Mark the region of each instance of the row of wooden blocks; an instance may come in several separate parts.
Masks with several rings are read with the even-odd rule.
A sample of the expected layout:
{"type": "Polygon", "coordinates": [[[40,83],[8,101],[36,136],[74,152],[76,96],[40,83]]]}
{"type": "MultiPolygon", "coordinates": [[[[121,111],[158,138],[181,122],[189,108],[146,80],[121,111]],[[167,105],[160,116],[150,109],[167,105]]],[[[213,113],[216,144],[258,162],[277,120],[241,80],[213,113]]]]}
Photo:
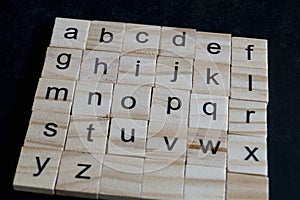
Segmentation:
{"type": "Polygon", "coordinates": [[[232,37],[228,34],[206,33],[188,29],[110,22],[56,18],[50,46],[47,51],[44,66],[34,100],[30,122],[14,179],[14,188],[19,190],[93,198],[184,199],[268,199],[267,159],[267,119],[268,85],[267,40],[232,37]]]}

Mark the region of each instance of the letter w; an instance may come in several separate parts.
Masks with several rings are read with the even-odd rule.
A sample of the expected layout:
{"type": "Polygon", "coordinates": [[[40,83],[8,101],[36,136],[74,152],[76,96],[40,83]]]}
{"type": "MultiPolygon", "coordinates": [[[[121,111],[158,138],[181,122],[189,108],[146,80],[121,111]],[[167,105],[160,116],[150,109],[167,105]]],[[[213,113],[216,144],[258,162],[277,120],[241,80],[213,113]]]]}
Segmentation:
{"type": "Polygon", "coordinates": [[[217,150],[218,151],[220,143],[221,143],[219,140],[214,148],[212,141],[210,140],[209,139],[206,146],[204,146],[203,141],[204,140],[200,139],[199,140],[201,146],[200,148],[202,149],[203,153],[208,153],[206,152],[210,149],[212,153],[212,154],[216,154],[217,150]]]}

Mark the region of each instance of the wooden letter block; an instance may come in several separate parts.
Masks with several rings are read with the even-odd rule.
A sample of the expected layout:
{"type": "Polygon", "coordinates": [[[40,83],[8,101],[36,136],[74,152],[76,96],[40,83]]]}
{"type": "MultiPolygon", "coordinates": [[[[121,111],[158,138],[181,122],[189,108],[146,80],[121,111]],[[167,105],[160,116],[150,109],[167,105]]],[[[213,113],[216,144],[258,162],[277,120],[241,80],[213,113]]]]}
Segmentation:
{"type": "Polygon", "coordinates": [[[83,20],[79,20],[63,18],[56,18],[54,27],[51,40],[50,46],[59,47],[70,48],[83,49],[85,48],[90,24],[90,21],[83,20]]]}
{"type": "Polygon", "coordinates": [[[243,174],[228,173],[227,176],[227,192],[226,199],[229,200],[253,199],[260,200],[267,200],[269,199],[268,194],[269,188],[268,190],[269,181],[268,177],[243,174]]]}
{"type": "Polygon", "coordinates": [[[122,49],[122,52],[129,53],[136,53],[147,54],[156,55],[158,54],[159,44],[160,39],[161,27],[159,26],[142,25],[138,24],[134,24],[126,23],[125,26],[125,30],[122,49]]]}
{"type": "Polygon", "coordinates": [[[48,47],[42,73],[42,77],[45,78],[61,79],[78,80],[82,56],[82,50],[74,49],[70,49],[58,48],[48,47]]]}
{"type": "Polygon", "coordinates": [[[195,56],[195,60],[201,61],[205,63],[211,62],[210,63],[222,64],[226,66],[231,64],[231,35],[229,34],[212,33],[206,32],[197,32],[197,38],[195,56]]]}
{"type": "Polygon", "coordinates": [[[149,118],[150,107],[151,95],[151,87],[147,86],[138,86],[122,85],[116,84],[114,89],[114,93],[112,106],[112,110],[111,114],[113,117],[131,119],[148,120],[149,118]]]}
{"type": "Polygon", "coordinates": [[[65,150],[70,150],[83,152],[98,153],[105,154],[107,141],[109,121],[109,119],[95,117],[75,116],[71,116],[70,124],[69,126],[65,150]]]}
{"type": "Polygon", "coordinates": [[[187,165],[195,165],[207,167],[221,168],[225,171],[226,167],[227,147],[227,135],[226,131],[217,130],[209,129],[201,129],[189,128],[188,133],[187,156],[187,165]]]}
{"type": "Polygon", "coordinates": [[[206,200],[224,200],[225,198],[226,173],[226,170],[221,168],[208,167],[200,166],[186,165],[185,176],[184,196],[184,200],[199,200],[197,199],[206,200]]]}
{"type": "Polygon", "coordinates": [[[222,96],[217,96],[201,94],[196,94],[192,93],[191,96],[189,123],[189,126],[193,128],[214,129],[227,131],[228,125],[228,97],[222,96]]]}
{"type": "Polygon", "coordinates": [[[196,30],[194,29],[172,28],[174,27],[162,27],[161,33],[160,48],[159,55],[166,56],[176,57],[191,58],[193,59],[195,56],[196,33],[196,30]]]}
{"type": "Polygon", "coordinates": [[[228,171],[233,172],[252,174],[263,175],[267,175],[267,146],[265,137],[254,137],[246,136],[232,135],[228,135],[228,171]]]}
{"type": "Polygon", "coordinates": [[[114,84],[108,83],[104,83],[84,81],[78,81],[76,87],[74,101],[72,110],[72,114],[74,115],[97,116],[105,117],[109,117],[110,115],[110,110],[112,101],[113,85],[114,84]]]}
{"type": "Polygon", "coordinates": [[[167,57],[159,56],[157,60],[156,76],[155,85],[157,87],[163,87],[170,88],[187,90],[191,90],[192,86],[193,63],[193,59],[186,59],[171,57],[167,57]]]}
{"type": "Polygon", "coordinates": [[[80,80],[86,80],[103,82],[112,83],[116,83],[119,61],[119,53],[115,52],[94,51],[88,50],[84,50],[83,60],[80,73],[80,80]]]}
{"type": "Polygon", "coordinates": [[[85,48],[92,50],[114,51],[120,52],[122,44],[123,38],[124,33],[125,23],[116,22],[96,21],[92,21],[90,25],[89,34],[88,33],[87,47],[85,48]]]}
{"type": "Polygon", "coordinates": [[[64,151],[62,156],[61,163],[59,169],[56,187],[55,189],[57,194],[62,195],[81,197],[97,199],[98,197],[98,193],[100,181],[100,175],[102,167],[103,159],[103,155],[99,154],[93,154],[64,151]]]}
{"type": "Polygon", "coordinates": [[[175,162],[159,160],[149,159],[145,158],[144,170],[142,190],[142,198],[149,199],[162,199],[179,200],[183,199],[184,175],[184,161],[177,161],[175,162]]]}
{"type": "Polygon", "coordinates": [[[191,90],[195,93],[206,94],[224,96],[229,96],[230,94],[230,64],[218,63],[211,62],[195,61],[194,63],[193,84],[193,90],[191,90]]]}
{"type": "Polygon", "coordinates": [[[140,158],[120,156],[110,155],[105,155],[104,159],[103,168],[101,174],[101,179],[99,191],[101,198],[110,199],[138,199],[141,197],[142,179],[144,163],[144,159],[140,158]]]}
{"type": "Polygon", "coordinates": [[[267,136],[267,103],[261,102],[247,101],[230,99],[229,106],[229,133],[232,134],[242,135],[257,136],[267,136]]]}
{"type": "Polygon", "coordinates": [[[56,181],[61,155],[61,151],[45,149],[22,147],[22,149],[19,160],[15,175],[13,184],[14,190],[25,191],[40,193],[50,194],[54,194],[54,189],[56,181]]]}
{"type": "Polygon", "coordinates": [[[120,56],[120,63],[118,75],[118,80],[117,82],[122,84],[139,85],[139,86],[144,85],[153,86],[154,84],[155,73],[156,65],[156,56],[146,55],[138,55],[129,54],[125,55],[120,56]]]}
{"type": "Polygon", "coordinates": [[[63,113],[56,113],[44,111],[33,111],[31,117],[24,144],[24,146],[43,148],[62,150],[64,149],[65,141],[70,117],[69,114],[63,113]]]}
{"type": "Polygon", "coordinates": [[[136,120],[126,119],[112,118],[110,128],[110,129],[107,154],[112,154],[132,156],[138,156],[142,157],[145,156],[146,139],[148,122],[143,120],[136,120]]]}
{"type": "Polygon", "coordinates": [[[74,93],[75,85],[75,81],[65,80],[52,79],[40,78],[39,83],[37,88],[33,105],[32,110],[40,110],[53,112],[70,113],[74,93]]]}

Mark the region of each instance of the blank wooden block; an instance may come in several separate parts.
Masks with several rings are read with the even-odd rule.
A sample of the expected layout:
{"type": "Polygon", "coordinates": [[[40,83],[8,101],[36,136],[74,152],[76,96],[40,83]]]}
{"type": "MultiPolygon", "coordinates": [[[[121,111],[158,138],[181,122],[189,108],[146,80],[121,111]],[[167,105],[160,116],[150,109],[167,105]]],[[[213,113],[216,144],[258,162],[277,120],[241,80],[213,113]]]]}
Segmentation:
{"type": "Polygon", "coordinates": [[[157,87],[163,87],[170,88],[187,90],[191,90],[192,86],[193,63],[193,59],[184,59],[180,58],[170,57],[159,56],[157,60],[156,76],[155,85],[157,87]]]}
{"type": "Polygon", "coordinates": [[[100,175],[102,168],[103,159],[103,155],[99,154],[93,154],[83,153],[64,151],[62,155],[61,163],[59,169],[56,187],[55,189],[57,194],[62,195],[90,198],[94,199],[98,198],[98,193],[100,181],[100,175]]]}
{"type": "Polygon", "coordinates": [[[187,153],[187,165],[194,165],[208,167],[219,168],[226,169],[227,145],[227,132],[225,131],[209,129],[201,129],[189,128],[188,132],[187,153]]]}
{"type": "Polygon", "coordinates": [[[70,113],[74,93],[75,85],[75,81],[54,79],[40,78],[36,92],[32,110],[40,110],[54,112],[66,113],[70,113]]]}
{"type": "Polygon", "coordinates": [[[104,159],[103,168],[101,174],[101,181],[100,185],[99,192],[101,198],[118,199],[138,199],[141,197],[142,177],[143,173],[144,159],[140,158],[120,156],[110,155],[105,155],[104,159]]]}
{"type": "Polygon", "coordinates": [[[48,47],[46,54],[46,56],[42,73],[42,77],[45,78],[62,79],[77,80],[79,75],[80,68],[82,56],[82,50],[74,49],[56,48],[52,47],[48,47]]]}
{"type": "Polygon", "coordinates": [[[116,83],[119,61],[119,53],[115,52],[95,51],[89,50],[85,50],[83,56],[83,60],[80,73],[80,80],[84,80],[95,81],[111,83],[116,83]]]}
{"type": "Polygon", "coordinates": [[[196,30],[194,29],[177,28],[171,27],[162,27],[161,33],[160,46],[159,55],[166,56],[176,57],[191,58],[193,59],[195,56],[196,33],[196,30]]]}
{"type": "Polygon", "coordinates": [[[184,200],[199,200],[197,199],[206,200],[224,200],[225,198],[226,173],[226,170],[221,168],[208,167],[200,166],[186,165],[185,173],[184,196],[184,200]]]}
{"type": "Polygon", "coordinates": [[[101,118],[97,117],[75,116],[71,116],[70,124],[69,126],[65,150],[70,150],[83,152],[98,153],[105,154],[108,132],[109,123],[109,119],[101,118]]]}
{"type": "Polygon", "coordinates": [[[231,98],[238,99],[269,102],[268,101],[268,72],[266,69],[262,69],[245,67],[234,67],[234,65],[231,69],[231,98]]]}
{"type": "Polygon", "coordinates": [[[55,24],[53,30],[50,46],[59,47],[70,48],[83,49],[85,48],[90,24],[90,21],[85,20],[81,20],[64,18],[56,18],[55,20],[55,24]]]}
{"type": "Polygon", "coordinates": [[[175,200],[173,199],[183,200],[184,175],[184,161],[179,161],[173,162],[160,160],[148,159],[146,157],[144,167],[143,181],[142,190],[142,198],[149,199],[170,199],[175,200]]]}
{"type": "Polygon", "coordinates": [[[244,135],[255,136],[267,136],[267,103],[262,102],[246,101],[240,100],[230,99],[229,104],[229,133],[232,134],[244,135]]]}
{"type": "Polygon", "coordinates": [[[230,64],[218,63],[211,62],[195,61],[194,63],[193,84],[193,90],[191,90],[195,93],[206,94],[224,96],[229,96],[230,94],[230,64]]]}
{"type": "Polygon", "coordinates": [[[13,183],[14,190],[41,193],[50,194],[54,194],[54,189],[56,181],[61,155],[61,151],[45,149],[22,147],[21,153],[19,159],[13,183]]]}
{"type": "Polygon", "coordinates": [[[125,54],[120,57],[120,64],[118,74],[118,80],[117,82],[122,84],[137,85],[144,85],[153,86],[154,84],[155,73],[156,65],[156,56],[152,55],[139,55],[129,54],[125,54]]]}
{"type": "Polygon", "coordinates": [[[111,113],[112,117],[131,119],[148,120],[149,118],[150,107],[151,95],[151,87],[147,86],[136,86],[124,85],[116,84],[114,90],[112,109],[111,113]]]}
{"type": "Polygon", "coordinates": [[[138,24],[134,24],[126,23],[125,26],[125,31],[124,35],[122,48],[122,52],[130,53],[134,53],[147,54],[156,55],[158,54],[159,44],[160,39],[161,27],[159,26],[142,25],[138,24]]]}
{"type": "Polygon", "coordinates": [[[125,23],[116,22],[100,21],[91,21],[88,37],[86,48],[92,50],[116,51],[120,53],[121,49],[123,38],[124,33],[125,23]]]}
{"type": "Polygon", "coordinates": [[[56,113],[45,111],[33,111],[31,117],[24,144],[24,146],[33,147],[52,149],[63,150],[64,148],[70,116],[66,113],[56,113]]]}
{"type": "Polygon", "coordinates": [[[112,118],[110,128],[107,153],[112,154],[132,156],[145,156],[146,141],[148,122],[143,120],[122,119],[118,118],[112,118]]]}
{"type": "Polygon", "coordinates": [[[232,37],[232,66],[235,67],[245,67],[253,69],[253,68],[264,69],[268,69],[267,40],[248,38],[232,37]]]}
{"type": "Polygon", "coordinates": [[[252,174],[263,175],[267,175],[267,146],[265,137],[254,137],[246,136],[232,135],[228,135],[228,171],[233,172],[252,174]]]}
{"type": "Polygon", "coordinates": [[[85,81],[78,81],[76,87],[73,105],[72,112],[73,115],[97,116],[105,117],[109,117],[110,115],[110,110],[112,101],[113,85],[114,84],[108,83],[104,83],[85,81]]]}
{"type": "Polygon", "coordinates": [[[229,200],[243,200],[250,199],[263,200],[267,200],[269,199],[268,190],[269,181],[268,177],[261,176],[257,176],[242,174],[228,173],[227,176],[227,192],[226,199],[229,200]]]}
{"type": "Polygon", "coordinates": [[[196,128],[211,129],[222,130],[227,131],[228,125],[228,97],[222,96],[218,96],[192,93],[191,95],[189,121],[189,127],[196,128]]]}
{"type": "Polygon", "coordinates": [[[224,64],[225,65],[230,65],[231,63],[231,34],[209,33],[211,32],[197,32],[197,36],[195,56],[195,60],[201,61],[207,63],[207,62],[224,64]]]}

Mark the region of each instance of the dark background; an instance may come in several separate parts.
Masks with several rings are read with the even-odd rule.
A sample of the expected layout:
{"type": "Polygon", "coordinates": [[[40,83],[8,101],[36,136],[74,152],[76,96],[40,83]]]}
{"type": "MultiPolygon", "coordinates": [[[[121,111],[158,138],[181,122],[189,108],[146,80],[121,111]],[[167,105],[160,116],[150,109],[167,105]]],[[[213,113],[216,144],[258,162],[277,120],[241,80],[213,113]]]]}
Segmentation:
{"type": "Polygon", "coordinates": [[[50,42],[55,16],[91,20],[102,20],[194,28],[201,31],[224,33],[230,33],[234,36],[269,39],[269,76],[270,100],[268,110],[268,150],[270,185],[270,199],[299,199],[300,181],[299,165],[300,152],[299,107],[300,99],[299,91],[300,83],[299,79],[300,67],[300,22],[300,6],[299,1],[247,1],[243,0],[193,1],[156,0],[150,1],[114,1],[110,0],[102,1],[91,0],[89,1],[51,0],[39,1],[2,1],[0,6],[0,75],[1,109],[0,113],[1,129],[0,137],[1,157],[0,164],[1,168],[0,175],[0,198],[51,199],[73,199],[68,197],[50,196],[19,192],[13,192],[12,187],[12,182],[20,151],[26,132],[36,87],[42,70],[46,49],[50,42]]]}

